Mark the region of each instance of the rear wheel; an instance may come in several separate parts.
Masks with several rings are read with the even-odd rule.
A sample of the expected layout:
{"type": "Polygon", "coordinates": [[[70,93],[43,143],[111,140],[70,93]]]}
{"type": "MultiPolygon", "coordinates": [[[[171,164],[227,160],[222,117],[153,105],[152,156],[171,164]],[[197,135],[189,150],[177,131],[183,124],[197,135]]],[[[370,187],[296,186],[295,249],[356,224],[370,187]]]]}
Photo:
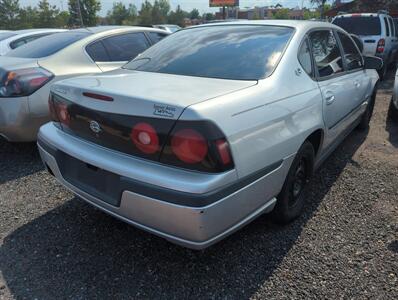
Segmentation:
{"type": "MultiPolygon", "coordinates": [[[[396,105],[395,103],[394,105],[394,98],[392,97],[390,104],[389,113],[392,118],[394,121],[398,121],[398,100],[396,105]]],[[[397,96],[398,98],[398,95],[397,96]]]]}
{"type": "Polygon", "coordinates": [[[308,182],[312,174],[314,165],[314,148],[310,142],[306,141],[301,147],[298,152],[290,168],[281,191],[277,198],[277,203],[272,213],[273,217],[276,222],[284,224],[288,223],[296,218],[300,215],[305,202],[304,192],[308,182]]]}

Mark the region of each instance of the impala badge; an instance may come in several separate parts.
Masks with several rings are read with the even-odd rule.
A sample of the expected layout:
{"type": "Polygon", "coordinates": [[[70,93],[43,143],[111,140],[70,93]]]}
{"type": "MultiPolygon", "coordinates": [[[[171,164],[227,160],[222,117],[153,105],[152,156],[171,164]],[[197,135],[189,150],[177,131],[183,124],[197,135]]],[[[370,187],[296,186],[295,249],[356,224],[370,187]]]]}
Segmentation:
{"type": "Polygon", "coordinates": [[[99,123],[93,120],[91,122],[90,120],[89,126],[92,131],[97,134],[98,134],[102,131],[101,127],[99,123]]]}

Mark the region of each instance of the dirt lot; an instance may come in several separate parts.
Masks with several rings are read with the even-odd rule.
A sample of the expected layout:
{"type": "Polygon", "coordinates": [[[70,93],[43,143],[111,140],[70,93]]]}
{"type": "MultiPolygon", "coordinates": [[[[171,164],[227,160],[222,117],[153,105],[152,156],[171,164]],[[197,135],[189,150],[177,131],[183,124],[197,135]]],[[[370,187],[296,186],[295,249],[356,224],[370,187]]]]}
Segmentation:
{"type": "Polygon", "coordinates": [[[392,80],[384,82],[378,96],[374,115],[369,133],[354,131],[316,173],[308,192],[308,202],[303,216],[288,226],[276,226],[265,215],[222,242],[202,252],[196,252],[179,247],[122,223],[89,206],[68,192],[43,170],[35,145],[11,145],[0,141],[0,299],[18,298],[40,299],[131,298],[254,298],[315,298],[398,299],[398,122],[394,123],[387,114],[391,93],[392,80]]]}

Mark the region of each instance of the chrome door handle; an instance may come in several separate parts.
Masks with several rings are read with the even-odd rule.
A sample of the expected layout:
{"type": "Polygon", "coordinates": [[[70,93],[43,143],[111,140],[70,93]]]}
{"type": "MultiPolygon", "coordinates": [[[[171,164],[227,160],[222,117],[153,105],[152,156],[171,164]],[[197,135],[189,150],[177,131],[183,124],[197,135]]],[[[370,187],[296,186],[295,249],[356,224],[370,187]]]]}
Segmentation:
{"type": "Polygon", "coordinates": [[[335,100],[335,95],[331,93],[326,93],[327,96],[326,96],[325,100],[327,105],[331,105],[335,100]]]}

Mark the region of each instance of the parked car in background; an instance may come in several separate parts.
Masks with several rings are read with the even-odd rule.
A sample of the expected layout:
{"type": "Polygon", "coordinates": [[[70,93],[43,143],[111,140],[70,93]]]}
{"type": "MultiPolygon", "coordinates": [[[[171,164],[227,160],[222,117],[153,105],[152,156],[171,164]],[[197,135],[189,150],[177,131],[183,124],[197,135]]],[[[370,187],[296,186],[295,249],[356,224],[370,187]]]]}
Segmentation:
{"type": "Polygon", "coordinates": [[[154,28],[156,28],[164,30],[170,33],[173,33],[181,29],[181,27],[177,25],[169,24],[159,24],[157,25],[153,25],[154,28]]]}
{"type": "Polygon", "coordinates": [[[50,120],[47,102],[50,85],[59,80],[82,74],[90,74],[104,72],[118,68],[170,33],[158,29],[135,27],[111,26],[80,29],[54,34],[32,42],[10,52],[6,56],[0,57],[0,135],[11,141],[35,141],[39,127],[50,120]]]}
{"type": "Polygon", "coordinates": [[[395,121],[398,121],[398,69],[395,75],[395,81],[394,85],[393,94],[390,107],[390,111],[395,121]]]}
{"type": "Polygon", "coordinates": [[[272,212],[277,222],[286,223],[300,215],[306,197],[304,191],[313,171],[355,127],[367,129],[373,110],[379,76],[374,69],[382,67],[382,59],[374,57],[363,57],[351,37],[337,26],[322,22],[275,21],[248,21],[197,26],[178,31],[152,47],[120,69],[100,75],[77,77],[57,82],[52,87],[49,101],[54,122],[42,126],[38,136],[38,144],[41,156],[50,173],[56,176],[60,182],[91,204],[120,219],[179,244],[196,249],[202,249],[220,240],[265,212],[272,212]]]}
{"type": "Polygon", "coordinates": [[[364,55],[374,55],[383,59],[384,65],[383,69],[379,73],[381,78],[384,78],[387,72],[388,68],[391,64],[396,64],[398,56],[398,27],[396,27],[393,18],[384,12],[379,13],[365,13],[345,14],[336,16],[333,20],[332,23],[342,28],[352,34],[359,36],[363,42],[364,47],[363,51],[364,55]]]}
{"type": "Polygon", "coordinates": [[[19,47],[35,40],[52,34],[62,32],[67,30],[64,29],[30,29],[26,30],[20,30],[3,33],[3,39],[2,37],[2,33],[0,33],[0,55],[4,55],[10,51],[19,47]]]}

